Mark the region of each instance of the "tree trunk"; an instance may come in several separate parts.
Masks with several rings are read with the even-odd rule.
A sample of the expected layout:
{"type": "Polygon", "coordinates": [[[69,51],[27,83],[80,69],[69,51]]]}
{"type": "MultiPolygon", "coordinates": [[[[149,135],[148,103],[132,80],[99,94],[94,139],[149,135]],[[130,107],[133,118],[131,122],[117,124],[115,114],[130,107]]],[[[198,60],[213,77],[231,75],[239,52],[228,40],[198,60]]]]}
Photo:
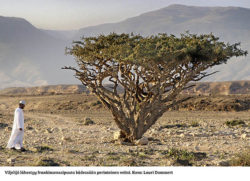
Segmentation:
{"type": "MultiPolygon", "coordinates": [[[[154,104],[154,106],[150,105],[141,108],[140,112],[137,115],[130,118],[126,118],[125,114],[122,114],[122,112],[116,113],[112,112],[117,124],[121,131],[120,137],[123,141],[127,142],[131,142],[133,143],[137,140],[141,139],[144,134],[150,127],[156,123],[156,122],[169,108],[174,106],[175,104],[166,105],[162,103],[159,102],[154,104]]],[[[177,100],[176,104],[185,100],[186,99],[178,101],[177,100]]]]}
{"type": "Polygon", "coordinates": [[[155,114],[149,114],[152,116],[147,116],[147,111],[145,109],[140,111],[140,116],[136,116],[129,118],[124,117],[124,114],[121,112],[114,112],[114,109],[112,112],[114,119],[117,125],[120,129],[120,139],[125,142],[129,142],[133,143],[137,140],[141,139],[144,134],[156,121],[162,115],[161,113],[157,115],[155,114]],[[155,119],[152,118],[155,117],[155,119]]]}

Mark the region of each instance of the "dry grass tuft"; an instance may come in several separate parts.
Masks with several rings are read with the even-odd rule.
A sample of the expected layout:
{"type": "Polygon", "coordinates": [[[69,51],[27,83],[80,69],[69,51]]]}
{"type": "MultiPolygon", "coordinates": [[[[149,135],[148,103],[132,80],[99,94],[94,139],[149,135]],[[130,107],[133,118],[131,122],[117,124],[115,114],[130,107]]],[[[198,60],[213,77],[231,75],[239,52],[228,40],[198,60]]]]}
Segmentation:
{"type": "Polygon", "coordinates": [[[230,166],[250,166],[250,150],[247,151],[240,154],[237,154],[235,158],[231,159],[229,163],[230,166]]]}
{"type": "Polygon", "coordinates": [[[230,127],[236,126],[240,125],[238,126],[244,126],[245,124],[246,123],[242,120],[231,120],[233,121],[228,121],[227,120],[226,125],[230,127]]]}
{"type": "Polygon", "coordinates": [[[59,164],[54,161],[54,159],[50,158],[41,158],[43,159],[39,159],[36,164],[36,166],[61,166],[59,164]]]}

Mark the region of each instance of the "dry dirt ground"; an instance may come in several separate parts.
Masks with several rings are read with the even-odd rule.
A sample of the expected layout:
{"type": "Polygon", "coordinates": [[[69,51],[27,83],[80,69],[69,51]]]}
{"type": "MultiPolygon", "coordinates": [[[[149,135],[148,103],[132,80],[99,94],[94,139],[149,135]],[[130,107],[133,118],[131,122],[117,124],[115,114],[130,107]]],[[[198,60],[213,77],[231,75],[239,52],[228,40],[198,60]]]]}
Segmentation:
{"type": "Polygon", "coordinates": [[[246,153],[249,158],[250,148],[250,110],[241,111],[237,112],[233,111],[168,111],[145,135],[149,140],[148,145],[142,146],[124,144],[113,140],[113,133],[119,130],[113,121],[110,113],[100,103],[93,95],[77,94],[74,95],[22,96],[0,96],[0,166],[43,166],[47,165],[72,166],[176,166],[226,166],[231,164],[230,160],[237,157],[238,154],[246,153]],[[27,150],[26,152],[11,151],[5,148],[11,133],[13,118],[13,113],[20,99],[26,100],[27,104],[25,108],[25,130],[24,145],[27,150]],[[239,122],[238,126],[226,125],[227,121],[231,122],[235,120],[239,122]],[[85,118],[87,117],[93,120],[94,124],[85,125],[85,118]]]}

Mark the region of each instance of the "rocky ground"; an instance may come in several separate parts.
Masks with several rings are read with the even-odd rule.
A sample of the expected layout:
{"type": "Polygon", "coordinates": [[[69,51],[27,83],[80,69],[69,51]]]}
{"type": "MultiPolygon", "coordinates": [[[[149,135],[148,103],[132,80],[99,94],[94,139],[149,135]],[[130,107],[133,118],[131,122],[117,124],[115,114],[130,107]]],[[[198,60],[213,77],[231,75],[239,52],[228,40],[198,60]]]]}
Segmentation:
{"type": "Polygon", "coordinates": [[[114,140],[113,135],[118,129],[112,119],[112,117],[108,110],[104,109],[98,100],[92,95],[77,94],[73,95],[30,96],[19,97],[11,96],[0,96],[0,166],[41,166],[45,165],[74,166],[179,166],[225,166],[232,165],[232,160],[236,159],[239,155],[244,155],[243,160],[249,164],[250,144],[250,110],[241,111],[233,110],[229,111],[191,110],[182,109],[182,111],[173,110],[166,113],[145,135],[148,139],[148,145],[131,145],[119,142],[114,140]],[[27,151],[21,153],[17,151],[12,151],[5,148],[12,130],[13,114],[19,99],[25,99],[27,103],[25,110],[25,132],[24,145],[27,151]],[[90,118],[93,122],[88,119],[86,123],[86,118],[90,118]]]}

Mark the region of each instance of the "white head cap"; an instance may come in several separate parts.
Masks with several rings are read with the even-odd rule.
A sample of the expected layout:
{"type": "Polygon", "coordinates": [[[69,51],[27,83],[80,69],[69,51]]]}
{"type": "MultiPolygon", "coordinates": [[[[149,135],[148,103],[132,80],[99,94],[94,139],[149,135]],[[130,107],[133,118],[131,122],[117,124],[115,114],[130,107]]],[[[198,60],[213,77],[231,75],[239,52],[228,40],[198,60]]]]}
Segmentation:
{"type": "Polygon", "coordinates": [[[22,100],[18,103],[21,104],[25,105],[26,104],[24,100],[22,100]]]}

